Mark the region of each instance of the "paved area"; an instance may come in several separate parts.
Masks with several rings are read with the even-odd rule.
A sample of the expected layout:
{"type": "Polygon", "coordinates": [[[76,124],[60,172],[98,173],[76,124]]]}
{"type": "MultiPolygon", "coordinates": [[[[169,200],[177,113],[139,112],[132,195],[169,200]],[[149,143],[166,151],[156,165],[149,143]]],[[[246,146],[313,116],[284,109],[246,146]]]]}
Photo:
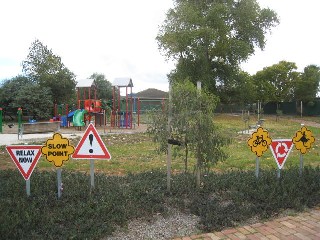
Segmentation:
{"type": "MultiPolygon", "coordinates": [[[[54,133],[43,133],[39,134],[26,134],[21,137],[23,138],[18,139],[18,134],[0,134],[0,147],[1,145],[20,144],[25,144],[31,141],[35,141],[37,139],[45,139],[52,138],[53,134],[54,133]]],[[[76,137],[78,136],[82,136],[83,133],[78,133],[66,134],[62,133],[63,137],[70,138],[76,137]]]]}
{"type": "MultiPolygon", "coordinates": [[[[33,134],[25,134],[18,139],[18,133],[17,135],[18,130],[16,125],[11,128],[9,128],[6,126],[3,127],[3,133],[0,133],[0,146],[4,145],[17,144],[26,144],[31,141],[34,141],[39,139],[44,140],[52,137],[54,133],[53,132],[33,134]]],[[[125,133],[129,134],[139,132],[145,132],[148,126],[145,125],[141,125],[131,129],[121,128],[115,128],[111,129],[97,126],[96,128],[100,135],[111,134],[118,134],[125,133]]],[[[68,128],[61,128],[59,132],[66,138],[82,137],[84,132],[87,127],[82,127],[80,131],[79,129],[72,127],[68,128]]]]}
{"type": "Polygon", "coordinates": [[[259,240],[257,239],[274,240],[286,240],[288,239],[293,240],[297,240],[301,239],[306,240],[313,240],[317,239],[320,240],[320,207],[292,216],[283,217],[269,221],[233,228],[226,229],[222,231],[191,236],[174,238],[174,240],[208,240],[229,239],[233,240],[238,239],[259,240]]]}

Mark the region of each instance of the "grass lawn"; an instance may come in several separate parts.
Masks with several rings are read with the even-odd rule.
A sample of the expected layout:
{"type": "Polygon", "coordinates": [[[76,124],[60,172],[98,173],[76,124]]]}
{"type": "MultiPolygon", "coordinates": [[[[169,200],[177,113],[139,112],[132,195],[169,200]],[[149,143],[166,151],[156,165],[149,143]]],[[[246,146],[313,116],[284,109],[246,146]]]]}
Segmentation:
{"type": "MultiPolygon", "coordinates": [[[[141,133],[137,134],[118,134],[101,136],[112,156],[112,160],[95,160],[95,171],[105,173],[109,175],[122,175],[130,173],[138,173],[157,169],[161,171],[166,169],[166,155],[159,155],[156,151],[157,145],[151,141],[151,137],[146,134],[141,133]]],[[[246,129],[241,115],[223,114],[217,114],[214,120],[224,134],[232,139],[232,143],[224,149],[229,155],[228,159],[213,166],[213,170],[221,172],[232,170],[253,170],[255,166],[255,162],[256,156],[251,151],[246,142],[252,135],[237,133],[246,129]]],[[[301,128],[299,121],[303,122],[306,120],[295,117],[282,117],[276,121],[276,116],[262,116],[265,120],[263,127],[269,132],[269,136],[273,139],[292,139],[297,131],[301,128]]],[[[318,158],[320,151],[318,140],[320,137],[320,128],[306,125],[309,130],[311,130],[316,140],[312,147],[307,153],[303,155],[304,162],[306,166],[319,166],[318,158]]],[[[62,169],[73,170],[84,172],[89,172],[89,160],[70,160],[64,163],[62,169]]],[[[260,165],[261,169],[276,169],[277,165],[270,150],[267,150],[260,159],[260,165]]],[[[16,168],[3,146],[1,146],[0,151],[1,169],[16,168]]],[[[300,152],[294,147],[286,161],[284,169],[293,166],[298,166],[300,157],[300,152]]],[[[173,172],[182,172],[184,169],[184,163],[182,158],[174,158],[172,164],[172,168],[173,172]]],[[[54,165],[42,157],[37,166],[37,170],[43,170],[54,169],[54,165]]],[[[249,125],[254,125],[257,121],[257,116],[252,116],[249,121],[249,125]]],[[[190,157],[189,170],[193,171],[195,161],[190,157]]],[[[80,138],[76,139],[71,139],[71,143],[76,146],[80,138]]],[[[307,121],[319,121],[316,117],[312,118],[308,116],[307,121]]],[[[44,144],[44,142],[37,142],[31,144],[44,144]]]]}

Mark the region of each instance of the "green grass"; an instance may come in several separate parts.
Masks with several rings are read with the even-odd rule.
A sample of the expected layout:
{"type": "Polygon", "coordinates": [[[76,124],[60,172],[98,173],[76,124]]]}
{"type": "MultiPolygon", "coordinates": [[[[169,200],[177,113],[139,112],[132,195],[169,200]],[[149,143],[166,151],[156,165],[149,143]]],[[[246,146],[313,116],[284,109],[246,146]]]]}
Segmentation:
{"type": "MultiPolygon", "coordinates": [[[[130,173],[138,173],[154,169],[165,170],[167,159],[165,155],[159,155],[156,151],[157,145],[151,141],[151,137],[146,134],[138,133],[140,134],[127,134],[107,135],[102,137],[108,149],[112,156],[111,160],[95,160],[95,171],[99,172],[103,172],[109,175],[122,175],[130,173]]],[[[221,172],[231,170],[254,170],[256,156],[251,151],[247,144],[247,142],[251,135],[238,133],[240,131],[244,130],[244,123],[240,115],[217,114],[214,120],[221,129],[221,132],[233,140],[229,146],[224,147],[225,152],[230,156],[225,160],[212,167],[213,170],[221,172]]],[[[275,116],[262,116],[266,120],[263,126],[268,131],[271,138],[274,139],[286,138],[291,139],[301,127],[299,122],[292,121],[292,119],[297,120],[301,118],[293,117],[281,117],[277,122],[275,116]]],[[[313,133],[316,140],[311,149],[307,153],[303,155],[304,162],[306,166],[319,166],[319,161],[316,160],[320,154],[319,142],[320,134],[320,129],[311,126],[307,126],[313,133]]],[[[89,171],[89,160],[75,160],[71,159],[63,164],[63,169],[85,172],[89,171]]],[[[261,169],[276,169],[277,165],[272,155],[270,149],[263,154],[260,160],[261,169]]],[[[290,166],[298,166],[300,156],[300,152],[293,148],[284,166],[284,170],[290,166]]],[[[16,168],[6,151],[0,149],[0,159],[2,162],[1,169],[16,168]]],[[[172,170],[175,172],[184,172],[184,163],[182,157],[172,159],[172,170]]],[[[37,168],[41,170],[48,170],[54,169],[54,165],[42,157],[39,161],[37,168]]],[[[193,172],[195,160],[190,155],[189,171],[193,172]]],[[[254,125],[258,119],[255,115],[250,117],[249,125],[254,125]]],[[[80,138],[70,140],[72,145],[76,146],[80,138]]],[[[306,120],[316,120],[317,118],[307,117],[306,120]]],[[[39,142],[31,144],[44,144],[44,142],[39,142]]]]}
{"type": "MultiPolygon", "coordinates": [[[[218,171],[225,171],[233,169],[247,170],[251,170],[254,168],[255,164],[256,155],[250,151],[250,149],[247,144],[247,141],[252,135],[241,134],[237,134],[237,132],[244,130],[244,125],[241,116],[229,115],[217,115],[215,119],[216,123],[221,126],[224,130],[233,139],[232,144],[226,147],[226,151],[229,155],[228,159],[217,164],[218,165],[213,168],[218,171]]],[[[291,120],[293,118],[286,117],[282,117],[277,122],[275,116],[264,116],[265,122],[262,127],[269,132],[269,136],[273,139],[292,139],[295,135],[296,132],[300,130],[301,126],[299,122],[295,122],[291,120]]],[[[303,157],[305,165],[314,167],[319,166],[319,161],[316,160],[320,153],[319,143],[318,143],[320,136],[320,129],[306,125],[309,130],[311,130],[316,140],[312,147],[303,157]]],[[[260,167],[263,169],[272,169],[276,170],[277,166],[274,158],[270,150],[267,150],[260,159],[260,167]]],[[[285,164],[284,170],[288,167],[299,166],[300,153],[294,146],[285,164]]],[[[257,121],[256,117],[251,118],[249,125],[250,124],[254,125],[257,121]]]]}

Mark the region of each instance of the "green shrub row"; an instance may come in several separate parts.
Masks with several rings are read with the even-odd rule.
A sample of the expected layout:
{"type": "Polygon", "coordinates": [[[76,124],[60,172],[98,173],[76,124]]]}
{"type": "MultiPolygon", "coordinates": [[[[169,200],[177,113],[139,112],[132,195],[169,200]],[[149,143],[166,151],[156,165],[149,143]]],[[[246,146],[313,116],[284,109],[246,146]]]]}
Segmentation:
{"type": "Polygon", "coordinates": [[[90,177],[87,173],[74,172],[63,170],[62,177],[64,188],[62,197],[57,200],[56,185],[56,172],[52,171],[43,172],[35,171],[31,178],[31,196],[27,198],[25,190],[25,182],[18,172],[13,170],[0,170],[0,236],[4,239],[98,239],[105,236],[111,235],[117,226],[126,226],[129,220],[140,217],[149,218],[156,213],[165,213],[168,205],[200,216],[199,227],[205,231],[217,230],[247,221],[251,219],[262,219],[274,216],[287,209],[302,210],[306,207],[312,207],[320,203],[320,172],[318,168],[304,168],[304,175],[300,178],[298,169],[290,169],[283,172],[281,178],[277,180],[275,171],[261,171],[261,177],[257,180],[252,171],[247,172],[235,171],[221,174],[215,173],[210,173],[204,177],[202,187],[198,190],[194,184],[195,180],[193,174],[178,174],[172,176],[172,189],[170,193],[166,192],[166,174],[158,171],[122,176],[109,176],[102,174],[95,174],[95,189],[90,192],[90,177]]]}

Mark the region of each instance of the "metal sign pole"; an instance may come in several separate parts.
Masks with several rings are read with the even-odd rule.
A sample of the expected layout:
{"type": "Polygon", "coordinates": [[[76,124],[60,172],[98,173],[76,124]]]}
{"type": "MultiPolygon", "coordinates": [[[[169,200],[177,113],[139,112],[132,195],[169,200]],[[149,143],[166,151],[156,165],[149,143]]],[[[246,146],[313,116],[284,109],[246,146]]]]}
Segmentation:
{"type": "Polygon", "coordinates": [[[259,176],[259,157],[257,157],[256,160],[256,164],[255,175],[257,179],[259,176]]]}
{"type": "Polygon", "coordinates": [[[30,195],[30,179],[26,180],[26,191],[28,198],[30,195]]]}
{"type": "Polygon", "coordinates": [[[62,181],[61,176],[61,168],[57,168],[57,180],[58,194],[58,198],[60,198],[62,193],[61,192],[62,181]]]}
{"type": "Polygon", "coordinates": [[[281,175],[281,169],[279,167],[277,170],[277,178],[280,179],[281,175]]]}
{"type": "Polygon", "coordinates": [[[90,159],[90,174],[91,184],[91,188],[94,188],[94,159],[90,159]]]}
{"type": "Polygon", "coordinates": [[[300,153],[300,162],[299,175],[302,176],[303,170],[303,154],[300,153]]]}

